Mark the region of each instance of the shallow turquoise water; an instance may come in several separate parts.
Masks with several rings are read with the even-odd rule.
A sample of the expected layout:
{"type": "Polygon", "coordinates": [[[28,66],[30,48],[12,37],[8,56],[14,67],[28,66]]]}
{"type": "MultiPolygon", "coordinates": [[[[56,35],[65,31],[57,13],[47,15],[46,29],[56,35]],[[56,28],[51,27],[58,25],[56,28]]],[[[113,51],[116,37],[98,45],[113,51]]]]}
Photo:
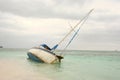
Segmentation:
{"type": "Polygon", "coordinates": [[[63,59],[61,64],[51,64],[39,63],[28,60],[26,55],[27,51],[26,49],[0,49],[0,80],[120,80],[120,75],[119,77],[120,71],[120,52],[116,51],[67,51],[64,59],[63,59]]]}

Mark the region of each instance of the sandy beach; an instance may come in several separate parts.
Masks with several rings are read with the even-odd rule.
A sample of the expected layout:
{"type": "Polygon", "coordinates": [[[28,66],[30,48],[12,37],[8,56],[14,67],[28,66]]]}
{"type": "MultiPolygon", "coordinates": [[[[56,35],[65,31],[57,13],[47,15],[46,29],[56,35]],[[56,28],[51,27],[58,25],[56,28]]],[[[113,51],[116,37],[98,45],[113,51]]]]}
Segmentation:
{"type": "Polygon", "coordinates": [[[24,65],[23,67],[22,63],[18,63],[18,62],[14,60],[9,60],[9,61],[2,59],[4,60],[0,60],[0,80],[53,80],[48,78],[44,75],[36,72],[34,70],[30,70],[30,67],[28,70],[24,65]]]}

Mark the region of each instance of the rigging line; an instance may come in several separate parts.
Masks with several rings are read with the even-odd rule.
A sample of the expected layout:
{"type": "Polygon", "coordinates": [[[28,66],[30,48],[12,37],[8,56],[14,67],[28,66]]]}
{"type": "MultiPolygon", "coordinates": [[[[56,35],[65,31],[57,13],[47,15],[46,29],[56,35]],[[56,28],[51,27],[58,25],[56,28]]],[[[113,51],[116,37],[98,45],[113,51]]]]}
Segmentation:
{"type": "Polygon", "coordinates": [[[71,29],[73,29],[74,32],[76,32],[73,28],[70,23],[68,23],[71,29]]]}
{"type": "Polygon", "coordinates": [[[57,47],[67,38],[72,31],[74,31],[74,30],[85,18],[89,16],[89,14],[94,10],[92,9],[86,14],[87,15],[83,17],[73,28],[74,29],[71,29],[67,35],[57,44],[54,46],[52,52],[54,52],[57,47]]]}
{"type": "Polygon", "coordinates": [[[63,53],[67,48],[74,39],[80,30],[81,28],[88,18],[89,17],[86,17],[83,22],[75,33],[71,39],[63,50],[60,55],[63,55],[63,53]]]}
{"type": "Polygon", "coordinates": [[[59,45],[67,38],[65,37],[69,37],[68,36],[80,23],[88,16],[89,16],[89,15],[93,10],[92,8],[87,14],[87,15],[80,20],[73,28],[73,30],[72,28],[69,32],[58,44],[59,45]]]}

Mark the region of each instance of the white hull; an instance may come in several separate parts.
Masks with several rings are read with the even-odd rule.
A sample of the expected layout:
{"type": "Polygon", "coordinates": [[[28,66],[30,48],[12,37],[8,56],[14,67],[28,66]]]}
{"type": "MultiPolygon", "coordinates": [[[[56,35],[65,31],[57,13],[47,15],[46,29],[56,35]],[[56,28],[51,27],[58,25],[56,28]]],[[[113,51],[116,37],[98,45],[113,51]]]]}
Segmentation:
{"type": "Polygon", "coordinates": [[[56,57],[57,56],[48,51],[41,49],[35,49],[37,48],[33,49],[35,48],[31,49],[27,52],[30,53],[35,56],[41,60],[46,63],[52,64],[53,63],[59,62],[59,59],[56,57]]]}

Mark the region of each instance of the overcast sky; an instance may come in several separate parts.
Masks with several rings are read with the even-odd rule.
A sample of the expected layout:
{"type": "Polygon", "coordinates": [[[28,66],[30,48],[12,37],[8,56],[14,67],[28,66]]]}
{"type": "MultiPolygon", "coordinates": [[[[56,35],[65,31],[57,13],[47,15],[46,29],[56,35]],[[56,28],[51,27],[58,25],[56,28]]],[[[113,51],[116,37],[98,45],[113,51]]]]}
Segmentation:
{"type": "MultiPolygon", "coordinates": [[[[68,49],[87,50],[120,50],[120,0],[0,0],[0,45],[4,46],[6,48],[30,48],[35,46],[39,46],[40,44],[45,43],[52,47],[60,41],[69,31],[71,29],[69,25],[74,26],[78,21],[79,20],[86,15],[86,14],[90,9],[94,8],[94,10],[90,16],[89,17],[87,21],[82,27],[79,33],[68,48],[68,49]]],[[[63,48],[67,42],[69,38],[59,46],[59,49],[63,48]]]]}

